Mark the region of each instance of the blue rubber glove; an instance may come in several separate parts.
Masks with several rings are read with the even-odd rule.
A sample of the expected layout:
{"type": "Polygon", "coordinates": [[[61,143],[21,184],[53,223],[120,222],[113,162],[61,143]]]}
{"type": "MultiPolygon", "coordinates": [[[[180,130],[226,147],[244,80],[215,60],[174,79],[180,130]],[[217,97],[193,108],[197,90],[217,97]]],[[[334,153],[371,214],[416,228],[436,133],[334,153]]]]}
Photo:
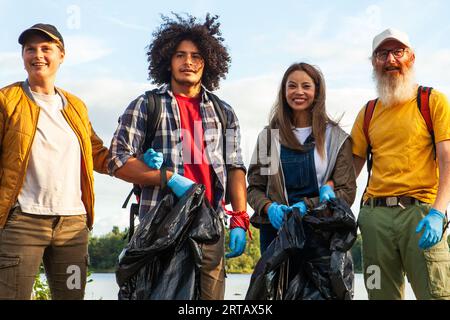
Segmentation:
{"type": "Polygon", "coordinates": [[[143,159],[147,166],[154,169],[160,169],[163,163],[163,154],[160,152],[156,152],[153,148],[149,148],[145,153],[143,159]]]}
{"type": "Polygon", "coordinates": [[[300,201],[298,202],[292,206],[290,207],[293,208],[298,208],[299,211],[301,216],[303,217],[306,213],[307,212],[307,208],[304,202],[305,201],[300,201]]]}
{"type": "Polygon", "coordinates": [[[190,188],[194,183],[193,181],[180,175],[176,173],[174,173],[171,178],[168,182],[167,185],[175,194],[178,198],[181,198],[190,188]]]}
{"type": "Polygon", "coordinates": [[[230,230],[230,237],[229,248],[232,251],[225,256],[227,258],[231,258],[240,256],[244,251],[246,246],[246,232],[243,228],[237,227],[236,227],[230,230]]]}
{"type": "Polygon", "coordinates": [[[442,236],[443,231],[443,227],[445,215],[436,209],[432,208],[429,212],[419,223],[416,229],[416,233],[419,233],[425,226],[425,230],[422,235],[419,241],[419,248],[424,249],[429,249],[440,241],[442,236]]]}
{"type": "Polygon", "coordinates": [[[280,229],[283,222],[284,217],[290,210],[291,212],[291,208],[285,205],[279,205],[278,203],[274,202],[269,206],[268,211],[268,216],[271,223],[274,228],[278,230],[280,229]]]}
{"type": "Polygon", "coordinates": [[[321,202],[336,198],[336,196],[334,192],[332,187],[327,184],[326,184],[322,186],[319,191],[319,201],[321,202]]]}

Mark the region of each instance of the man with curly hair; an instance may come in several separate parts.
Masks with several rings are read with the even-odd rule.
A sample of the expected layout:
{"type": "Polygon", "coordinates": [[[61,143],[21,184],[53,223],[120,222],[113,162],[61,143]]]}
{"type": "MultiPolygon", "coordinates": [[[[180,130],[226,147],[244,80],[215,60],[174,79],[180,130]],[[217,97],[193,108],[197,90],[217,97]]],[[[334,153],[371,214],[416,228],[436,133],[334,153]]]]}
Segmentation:
{"type": "MultiPolygon", "coordinates": [[[[218,17],[207,14],[204,23],[199,23],[196,18],[189,15],[185,18],[175,14],[175,19],[163,16],[163,23],[153,34],[154,38],[148,49],[149,77],[153,84],[161,86],[151,92],[162,103],[161,117],[149,150],[142,150],[148,121],[157,121],[149,118],[147,107],[148,100],[146,95],[141,95],[131,103],[120,118],[119,123],[111,144],[111,160],[109,166],[110,174],[126,181],[145,186],[142,190],[140,202],[139,216],[146,214],[161,200],[160,177],[161,173],[159,169],[162,163],[168,169],[167,174],[168,185],[179,198],[195,183],[202,183],[206,188],[205,196],[220,216],[224,217],[224,201],[226,190],[233,190],[228,194],[232,208],[230,226],[230,252],[226,258],[241,256],[246,246],[246,232],[250,223],[245,209],[247,201],[245,177],[246,171],[241,155],[239,122],[232,108],[222,100],[220,106],[226,117],[226,137],[223,137],[222,124],[212,102],[210,91],[218,88],[220,79],[225,78],[231,59],[223,42],[219,28],[218,17]],[[226,139],[225,153],[222,143],[226,139]]],[[[203,260],[201,270],[201,299],[223,299],[225,286],[224,251],[224,237],[222,233],[221,239],[214,245],[202,245],[203,260]]]]}

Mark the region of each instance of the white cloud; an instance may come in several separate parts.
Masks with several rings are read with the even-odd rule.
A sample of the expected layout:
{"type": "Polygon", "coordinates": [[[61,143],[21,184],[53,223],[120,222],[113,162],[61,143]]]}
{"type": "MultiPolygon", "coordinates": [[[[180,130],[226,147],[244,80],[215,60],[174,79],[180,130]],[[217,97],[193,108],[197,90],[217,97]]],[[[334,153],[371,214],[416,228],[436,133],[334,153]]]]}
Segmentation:
{"type": "MultiPolygon", "coordinates": [[[[66,55],[64,64],[68,67],[71,67],[98,60],[111,54],[112,50],[105,45],[102,40],[94,37],[86,36],[65,36],[66,55]]],[[[26,74],[23,70],[23,62],[21,56],[20,51],[15,52],[0,52],[0,70],[2,70],[0,77],[0,81],[4,82],[16,81],[23,78],[26,74]]]]}
{"type": "Polygon", "coordinates": [[[0,68],[1,72],[0,77],[0,81],[7,83],[13,81],[17,81],[18,76],[23,76],[24,72],[23,62],[20,55],[20,52],[0,52],[0,68]]]}
{"type": "Polygon", "coordinates": [[[355,14],[344,16],[336,16],[331,12],[326,11],[317,13],[313,19],[314,23],[304,32],[292,31],[286,34],[276,49],[282,48],[288,54],[299,57],[298,59],[319,66],[324,73],[327,84],[332,82],[337,83],[341,86],[364,82],[370,86],[370,63],[368,59],[371,53],[372,36],[379,32],[382,10],[377,6],[372,5],[355,14]]]}
{"type": "MultiPolygon", "coordinates": [[[[113,226],[119,226],[121,230],[128,226],[129,222],[129,209],[122,209],[122,205],[125,199],[132,187],[132,184],[122,181],[122,180],[105,175],[95,174],[95,210],[96,214],[93,231],[94,235],[100,235],[105,234],[111,231],[113,226]]],[[[129,205],[134,201],[134,197],[130,202],[129,205]]]]}
{"type": "Polygon", "coordinates": [[[348,16],[343,18],[342,27],[337,37],[338,40],[348,43],[352,43],[361,46],[370,46],[372,37],[380,31],[383,11],[378,5],[370,5],[361,12],[354,16],[348,16]]]}
{"type": "Polygon", "coordinates": [[[231,81],[224,81],[218,94],[233,107],[241,122],[247,123],[251,127],[259,126],[263,123],[267,122],[267,116],[275,100],[282,74],[277,75],[273,74],[261,74],[263,75],[231,81]]]}
{"type": "Polygon", "coordinates": [[[307,53],[314,57],[319,58],[323,57],[332,58],[336,60],[347,57],[353,58],[355,56],[354,52],[364,50],[364,56],[369,56],[371,52],[367,49],[371,46],[371,38],[380,28],[380,21],[381,9],[376,6],[372,5],[354,15],[336,17],[333,12],[326,11],[317,13],[313,20],[315,22],[304,32],[293,31],[287,34],[284,48],[289,51],[301,54],[307,53]]]}
{"type": "Polygon", "coordinates": [[[450,49],[447,48],[434,51],[430,48],[424,48],[424,50],[416,50],[416,71],[418,82],[421,84],[434,87],[440,91],[446,93],[450,98],[450,49]]]}
{"type": "Polygon", "coordinates": [[[103,19],[112,23],[120,26],[127,29],[138,30],[147,32],[151,32],[152,31],[151,28],[135,24],[123,21],[123,20],[117,18],[111,17],[103,17],[103,19]]]}
{"type": "Polygon", "coordinates": [[[371,99],[375,98],[375,94],[374,90],[355,87],[351,88],[333,89],[327,90],[327,111],[331,118],[337,120],[341,118],[340,124],[346,132],[350,133],[353,124],[359,111],[371,99]]]}
{"type": "Polygon", "coordinates": [[[110,77],[97,77],[93,79],[83,80],[77,80],[69,77],[65,78],[61,78],[62,87],[66,86],[72,92],[79,96],[87,104],[100,108],[107,112],[125,109],[128,103],[146,90],[149,90],[150,86],[148,83],[142,83],[110,77]]]}
{"type": "Polygon", "coordinates": [[[72,79],[70,77],[61,78],[57,85],[74,94],[84,101],[88,108],[89,112],[89,116],[95,131],[103,140],[107,147],[117,126],[117,119],[123,112],[130,102],[146,91],[150,89],[150,84],[134,82],[129,80],[106,77],[100,77],[85,81],[72,79]]]}
{"type": "Polygon", "coordinates": [[[242,139],[241,144],[244,160],[246,163],[250,160],[257,134],[268,122],[269,112],[275,101],[280,80],[282,75],[265,74],[260,76],[241,79],[233,81],[224,81],[220,89],[217,93],[219,97],[228,103],[232,106],[240,122],[242,139]]]}
{"type": "Polygon", "coordinates": [[[68,36],[63,40],[65,41],[66,53],[65,63],[69,66],[73,66],[82,64],[98,60],[107,56],[112,53],[112,49],[105,45],[103,40],[95,37],[87,36],[68,36]]]}

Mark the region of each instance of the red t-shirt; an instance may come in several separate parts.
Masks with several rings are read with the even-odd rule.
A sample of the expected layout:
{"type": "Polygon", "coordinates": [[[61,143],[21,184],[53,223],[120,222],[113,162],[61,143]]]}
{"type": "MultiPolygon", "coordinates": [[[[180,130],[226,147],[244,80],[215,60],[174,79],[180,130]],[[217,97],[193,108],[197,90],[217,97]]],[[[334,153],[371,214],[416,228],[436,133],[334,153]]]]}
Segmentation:
{"type": "Polygon", "coordinates": [[[200,111],[201,98],[192,98],[175,95],[179,108],[180,117],[182,132],[183,162],[184,160],[184,176],[197,183],[203,184],[206,188],[205,193],[206,198],[212,203],[213,195],[212,170],[205,152],[205,144],[203,130],[202,119],[200,111]]]}

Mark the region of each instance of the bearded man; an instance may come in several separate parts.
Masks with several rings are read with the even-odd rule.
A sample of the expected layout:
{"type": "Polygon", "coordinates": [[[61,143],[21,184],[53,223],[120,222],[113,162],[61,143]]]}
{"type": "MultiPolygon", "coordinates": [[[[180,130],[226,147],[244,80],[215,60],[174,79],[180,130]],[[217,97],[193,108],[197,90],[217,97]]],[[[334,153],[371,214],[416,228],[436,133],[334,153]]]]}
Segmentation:
{"type": "Polygon", "coordinates": [[[358,220],[363,242],[364,277],[369,299],[404,299],[405,274],[417,299],[450,299],[450,257],[445,228],[447,220],[446,213],[450,195],[450,108],[445,95],[433,89],[428,97],[429,115],[433,130],[428,130],[426,118],[418,107],[420,89],[414,78],[415,55],[406,33],[388,28],[373,39],[372,56],[373,73],[377,88],[378,99],[374,101],[371,118],[365,116],[371,102],[360,111],[352,129],[354,163],[357,176],[369,157],[372,170],[363,198],[358,220]]]}

